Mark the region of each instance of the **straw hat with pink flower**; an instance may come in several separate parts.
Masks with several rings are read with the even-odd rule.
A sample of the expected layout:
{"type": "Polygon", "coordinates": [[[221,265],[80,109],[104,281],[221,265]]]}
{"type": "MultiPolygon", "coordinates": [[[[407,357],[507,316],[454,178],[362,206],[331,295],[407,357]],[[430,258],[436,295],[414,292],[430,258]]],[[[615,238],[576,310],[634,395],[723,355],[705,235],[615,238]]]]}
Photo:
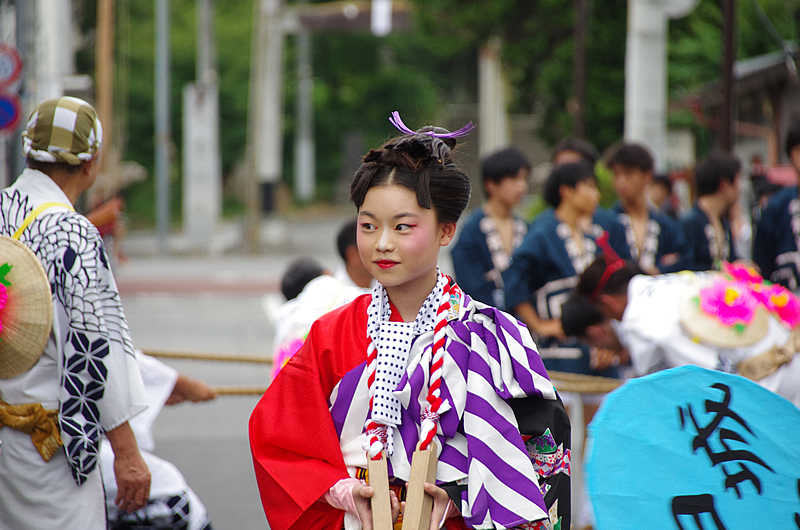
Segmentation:
{"type": "Polygon", "coordinates": [[[43,352],[51,332],[53,315],[51,292],[47,275],[38,258],[29,248],[15,239],[5,236],[0,236],[0,378],[7,379],[20,375],[34,366],[43,352]]]}

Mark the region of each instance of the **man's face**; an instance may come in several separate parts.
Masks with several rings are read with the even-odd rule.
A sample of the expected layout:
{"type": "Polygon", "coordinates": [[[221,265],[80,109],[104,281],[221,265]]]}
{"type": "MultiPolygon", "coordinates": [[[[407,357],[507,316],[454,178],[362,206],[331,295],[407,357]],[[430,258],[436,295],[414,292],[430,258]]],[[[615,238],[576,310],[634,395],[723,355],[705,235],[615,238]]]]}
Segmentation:
{"type": "Polygon", "coordinates": [[[601,323],[587,327],[584,339],[592,346],[599,349],[621,350],[622,346],[609,319],[601,323]]]}
{"type": "Polygon", "coordinates": [[[645,196],[648,186],[652,179],[652,173],[635,167],[627,166],[617,164],[613,166],[614,180],[614,186],[617,193],[623,202],[629,202],[645,196]]]}
{"type": "Polygon", "coordinates": [[[97,153],[91,160],[83,162],[80,174],[82,179],[82,193],[88,190],[94,183],[101,169],[101,153],[97,153]]]}
{"type": "Polygon", "coordinates": [[[800,143],[799,145],[794,146],[790,152],[791,161],[799,175],[800,173],[800,143]]]}
{"type": "Polygon", "coordinates": [[[526,168],[521,168],[516,175],[504,178],[499,182],[494,182],[490,181],[486,182],[486,187],[488,194],[506,206],[513,207],[517,205],[528,190],[528,182],[529,172],[526,168]]]}
{"type": "Polygon", "coordinates": [[[738,202],[740,195],[741,182],[741,178],[740,173],[737,173],[732,183],[727,185],[726,198],[726,203],[729,208],[738,202]]]}
{"type": "Polygon", "coordinates": [[[596,182],[592,179],[588,179],[577,183],[574,188],[564,185],[561,186],[562,194],[562,204],[566,203],[572,209],[580,215],[593,215],[599,203],[600,195],[596,182]]]}
{"type": "Polygon", "coordinates": [[[568,150],[564,150],[556,154],[553,158],[553,167],[569,163],[587,162],[586,161],[581,154],[575,151],[568,150]]]}
{"type": "Polygon", "coordinates": [[[649,198],[651,202],[657,206],[659,206],[666,201],[669,196],[669,191],[664,185],[659,183],[653,182],[648,189],[649,198]]]}

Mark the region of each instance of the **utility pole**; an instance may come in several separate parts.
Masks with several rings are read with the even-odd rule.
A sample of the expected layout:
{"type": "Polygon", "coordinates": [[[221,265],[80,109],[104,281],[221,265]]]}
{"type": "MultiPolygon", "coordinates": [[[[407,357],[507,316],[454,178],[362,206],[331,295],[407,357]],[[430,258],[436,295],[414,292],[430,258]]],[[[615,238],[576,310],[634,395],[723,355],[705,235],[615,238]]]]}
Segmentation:
{"type": "Polygon", "coordinates": [[[668,19],[673,19],[685,16],[695,8],[699,0],[628,0],[628,22],[625,63],[625,114],[624,137],[626,142],[640,142],[649,147],[654,154],[656,171],[666,170],[667,140],[666,116],[667,112],[667,50],[666,43],[668,19]]]}
{"type": "Polygon", "coordinates": [[[281,17],[283,10],[283,0],[261,0],[261,27],[263,31],[260,35],[263,68],[258,81],[259,113],[256,117],[258,142],[255,146],[255,168],[260,190],[262,212],[273,212],[275,193],[282,174],[282,121],[283,57],[284,37],[281,17]]]}
{"type": "Polygon", "coordinates": [[[170,0],[156,0],[156,49],[155,72],[155,143],[156,157],[155,161],[156,183],[156,219],[158,243],[162,254],[168,254],[168,239],[170,219],[170,161],[171,141],[169,96],[170,80],[170,0]]]}
{"type": "MultiPolygon", "coordinates": [[[[246,226],[246,237],[250,252],[257,252],[260,241],[260,225],[262,213],[273,211],[275,191],[280,181],[282,170],[282,88],[283,68],[282,61],[284,37],[289,34],[297,34],[303,29],[310,31],[360,31],[371,28],[376,32],[408,30],[411,25],[411,6],[406,2],[383,0],[377,1],[376,21],[372,20],[373,3],[365,0],[336,1],[313,4],[284,6],[284,0],[254,0],[253,45],[251,49],[251,65],[247,152],[248,184],[246,226]],[[388,12],[390,20],[384,20],[388,12]]],[[[313,126],[308,119],[304,135],[307,139],[313,135],[313,126]]],[[[312,155],[303,157],[307,162],[314,159],[312,155]]],[[[306,89],[310,92],[310,83],[305,83],[306,89]]],[[[309,148],[306,141],[304,152],[309,148]]]]}
{"type": "Polygon", "coordinates": [[[722,83],[723,93],[721,109],[721,124],[720,145],[721,149],[727,152],[733,152],[735,134],[733,130],[735,106],[734,101],[734,66],[736,51],[736,0],[721,0],[723,15],[723,29],[722,33],[723,39],[722,83]]]}
{"type": "Polygon", "coordinates": [[[96,78],[96,108],[103,127],[103,147],[104,154],[101,158],[101,178],[110,180],[110,185],[104,188],[116,191],[120,188],[117,181],[116,160],[116,153],[113,147],[113,111],[114,47],[114,0],[98,0],[96,52],[95,64],[96,78]]]}
{"type": "MultiPolygon", "coordinates": [[[[303,201],[310,201],[315,195],[315,147],[313,131],[313,92],[311,32],[307,28],[301,27],[297,33],[297,64],[298,90],[296,103],[297,107],[297,130],[295,144],[295,184],[296,196],[303,201]]],[[[307,4],[307,0],[303,0],[298,4],[307,4]]]]}
{"type": "Polygon", "coordinates": [[[20,94],[23,109],[22,113],[23,117],[17,130],[10,143],[10,150],[13,155],[13,178],[21,174],[25,167],[25,161],[22,155],[22,143],[21,134],[26,129],[28,114],[35,103],[36,70],[34,66],[36,55],[36,20],[35,16],[37,0],[17,0],[15,4],[16,16],[15,25],[17,46],[23,61],[23,67],[20,79],[20,94]]]}
{"type": "Polygon", "coordinates": [[[480,156],[484,156],[509,145],[509,128],[507,114],[505,92],[506,87],[502,69],[501,56],[502,42],[500,37],[491,37],[481,48],[479,52],[479,126],[478,131],[480,156]]]}
{"type": "Polygon", "coordinates": [[[222,198],[221,167],[219,148],[219,95],[217,75],[213,0],[197,0],[197,49],[196,82],[185,86],[183,93],[183,230],[192,249],[210,251],[210,245],[220,217],[222,198]]]}

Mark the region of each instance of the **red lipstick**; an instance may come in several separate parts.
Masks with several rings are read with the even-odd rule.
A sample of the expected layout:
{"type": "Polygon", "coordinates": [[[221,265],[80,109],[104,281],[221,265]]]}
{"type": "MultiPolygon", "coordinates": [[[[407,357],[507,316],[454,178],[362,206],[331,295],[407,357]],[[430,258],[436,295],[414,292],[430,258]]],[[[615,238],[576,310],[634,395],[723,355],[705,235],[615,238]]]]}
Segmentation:
{"type": "Polygon", "coordinates": [[[379,260],[375,262],[380,268],[384,269],[388,269],[396,265],[398,263],[397,262],[389,260],[379,260]]]}

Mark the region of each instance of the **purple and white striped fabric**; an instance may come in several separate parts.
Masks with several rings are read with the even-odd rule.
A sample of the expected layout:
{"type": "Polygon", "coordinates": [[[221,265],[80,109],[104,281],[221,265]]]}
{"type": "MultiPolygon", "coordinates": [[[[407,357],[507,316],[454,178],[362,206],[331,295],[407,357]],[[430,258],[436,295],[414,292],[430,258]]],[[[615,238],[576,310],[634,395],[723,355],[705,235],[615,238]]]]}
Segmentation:
{"type": "MultiPolygon", "coordinates": [[[[449,401],[452,408],[441,416],[436,437],[439,454],[437,481],[441,483],[457,481],[468,486],[459,508],[468,526],[478,529],[508,528],[547,517],[547,510],[538,486],[537,476],[520,435],[517,422],[508,400],[537,394],[546,399],[556,399],[556,394],[528,330],[508,314],[461,294],[455,318],[445,327],[448,338],[444,363],[441,397],[449,401]]],[[[400,424],[394,428],[394,451],[389,459],[390,475],[405,481],[409,479],[411,459],[419,438],[420,416],[426,405],[433,330],[415,338],[409,353],[408,367],[395,392],[402,406],[400,424]]],[[[343,378],[331,394],[330,407],[345,462],[353,477],[355,467],[366,467],[367,461],[362,445],[364,438],[363,426],[369,410],[366,363],[362,363],[343,378]]]]}

